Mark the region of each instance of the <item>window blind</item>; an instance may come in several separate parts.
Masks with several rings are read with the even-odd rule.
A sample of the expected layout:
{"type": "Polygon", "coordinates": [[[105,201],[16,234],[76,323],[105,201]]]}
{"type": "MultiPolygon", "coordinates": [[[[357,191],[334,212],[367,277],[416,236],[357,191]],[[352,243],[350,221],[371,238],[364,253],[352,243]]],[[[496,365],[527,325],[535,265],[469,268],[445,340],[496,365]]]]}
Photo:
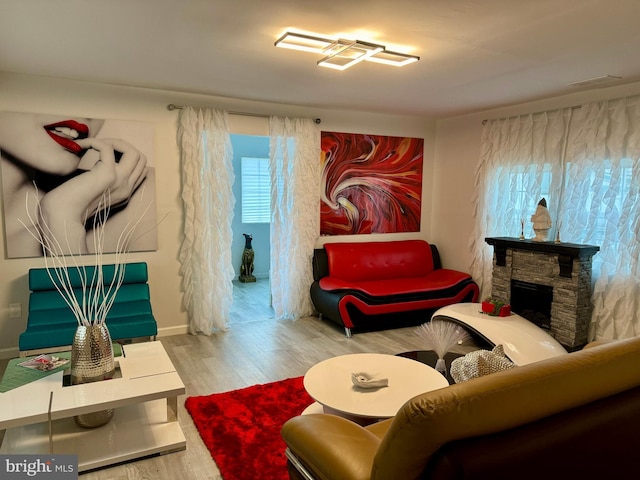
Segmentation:
{"type": "Polygon", "coordinates": [[[242,196],[241,202],[242,206],[242,223],[270,223],[270,207],[271,187],[268,158],[241,157],[241,174],[242,196]]]}

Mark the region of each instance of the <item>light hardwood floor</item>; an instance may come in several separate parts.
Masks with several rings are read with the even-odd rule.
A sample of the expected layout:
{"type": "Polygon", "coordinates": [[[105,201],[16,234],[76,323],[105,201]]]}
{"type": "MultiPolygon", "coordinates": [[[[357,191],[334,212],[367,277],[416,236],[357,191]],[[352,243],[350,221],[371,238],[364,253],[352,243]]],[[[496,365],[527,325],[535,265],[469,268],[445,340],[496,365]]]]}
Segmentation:
{"type": "Polygon", "coordinates": [[[258,278],[256,282],[244,283],[237,281],[233,281],[233,291],[234,299],[229,316],[229,325],[240,323],[256,321],[275,320],[275,313],[270,304],[270,286],[268,278],[258,278]]]}
{"type": "MultiPolygon", "coordinates": [[[[187,394],[179,399],[179,420],[187,440],[186,451],[154,457],[81,475],[83,480],[103,480],[146,479],[161,480],[188,479],[193,480],[222,478],[184,406],[185,397],[227,391],[302,375],[314,364],[329,357],[348,353],[371,352],[396,354],[403,351],[420,349],[419,339],[411,328],[356,334],[350,340],[345,337],[342,330],[313,316],[295,321],[257,321],[232,325],[229,331],[208,336],[180,335],[160,338],[185,383],[187,394]]],[[[261,478],[258,471],[255,479],[261,478]]]]}
{"type": "MultiPolygon", "coordinates": [[[[312,316],[295,321],[279,321],[269,318],[269,308],[261,314],[252,309],[252,321],[240,321],[231,325],[228,331],[207,336],[179,335],[160,338],[186,386],[186,395],[179,397],[179,421],[187,439],[187,447],[185,451],[152,457],[108,468],[82,474],[81,480],[123,480],[128,479],[173,480],[182,479],[197,480],[222,478],[184,406],[187,396],[212,394],[303,375],[313,364],[333,356],[352,353],[370,352],[394,354],[405,351],[421,349],[420,340],[414,332],[415,327],[356,334],[351,338],[346,338],[342,329],[331,323],[312,316]]],[[[245,294],[245,301],[250,303],[257,297],[245,294]]],[[[256,471],[254,479],[260,478],[260,473],[256,471]]]]}

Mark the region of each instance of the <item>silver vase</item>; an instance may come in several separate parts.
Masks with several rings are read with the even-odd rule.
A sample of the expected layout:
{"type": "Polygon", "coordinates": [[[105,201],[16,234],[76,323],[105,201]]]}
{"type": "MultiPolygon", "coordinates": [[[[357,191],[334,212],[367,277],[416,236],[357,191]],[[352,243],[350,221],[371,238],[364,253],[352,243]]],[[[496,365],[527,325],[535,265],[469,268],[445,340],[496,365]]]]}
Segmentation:
{"type": "MultiPolygon", "coordinates": [[[[72,344],[71,367],[71,384],[74,385],[112,379],[115,373],[115,363],[112,343],[109,331],[105,323],[88,326],[78,326],[72,344]]],[[[113,409],[74,416],[75,423],[84,428],[96,428],[109,422],[114,414],[113,409]]]]}

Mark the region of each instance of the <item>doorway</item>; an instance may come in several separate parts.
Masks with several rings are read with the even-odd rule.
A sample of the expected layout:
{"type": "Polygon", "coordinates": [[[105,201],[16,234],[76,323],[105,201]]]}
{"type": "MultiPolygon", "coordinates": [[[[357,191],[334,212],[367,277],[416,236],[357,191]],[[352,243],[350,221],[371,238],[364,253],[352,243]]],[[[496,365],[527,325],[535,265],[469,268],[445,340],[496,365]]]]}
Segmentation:
{"type": "Polygon", "coordinates": [[[233,325],[238,323],[273,320],[276,316],[271,306],[269,277],[270,271],[270,224],[262,219],[251,219],[243,222],[242,169],[243,157],[251,159],[269,159],[270,138],[266,136],[230,134],[233,153],[233,165],[235,180],[233,186],[233,193],[236,200],[232,225],[233,238],[231,250],[235,273],[233,283],[233,301],[230,313],[229,324],[233,325]],[[252,236],[251,246],[254,253],[253,270],[252,274],[255,278],[255,282],[240,282],[242,259],[246,241],[244,234],[252,236]]]}

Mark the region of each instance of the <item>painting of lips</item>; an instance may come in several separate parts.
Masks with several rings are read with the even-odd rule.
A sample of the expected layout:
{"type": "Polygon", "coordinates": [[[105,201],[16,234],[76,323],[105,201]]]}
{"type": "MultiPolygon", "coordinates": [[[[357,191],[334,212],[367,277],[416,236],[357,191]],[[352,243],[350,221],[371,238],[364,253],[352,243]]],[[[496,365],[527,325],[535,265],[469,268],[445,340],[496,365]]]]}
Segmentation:
{"type": "Polygon", "coordinates": [[[127,242],[127,252],[143,252],[156,251],[158,247],[154,149],[154,124],[144,121],[96,118],[65,113],[45,113],[0,111],[0,208],[4,212],[0,221],[4,223],[4,251],[6,258],[28,258],[43,257],[44,251],[36,236],[37,232],[58,231],[58,241],[66,244],[66,251],[74,255],[94,254],[99,244],[104,253],[114,253],[122,248],[122,233],[131,222],[136,222],[136,231],[127,242]],[[99,202],[103,194],[107,196],[107,204],[99,202]],[[104,219],[104,228],[100,227],[99,219],[104,219]]]}
{"type": "Polygon", "coordinates": [[[67,150],[75,154],[80,154],[83,149],[73,140],[88,138],[89,136],[89,127],[86,125],[73,120],[68,120],[46,125],[43,127],[49,136],[57,143],[67,150]]]}
{"type": "Polygon", "coordinates": [[[421,202],[424,140],[419,138],[397,137],[331,132],[321,132],[322,194],[320,210],[321,216],[321,235],[347,235],[381,233],[420,232],[421,202]]]}

